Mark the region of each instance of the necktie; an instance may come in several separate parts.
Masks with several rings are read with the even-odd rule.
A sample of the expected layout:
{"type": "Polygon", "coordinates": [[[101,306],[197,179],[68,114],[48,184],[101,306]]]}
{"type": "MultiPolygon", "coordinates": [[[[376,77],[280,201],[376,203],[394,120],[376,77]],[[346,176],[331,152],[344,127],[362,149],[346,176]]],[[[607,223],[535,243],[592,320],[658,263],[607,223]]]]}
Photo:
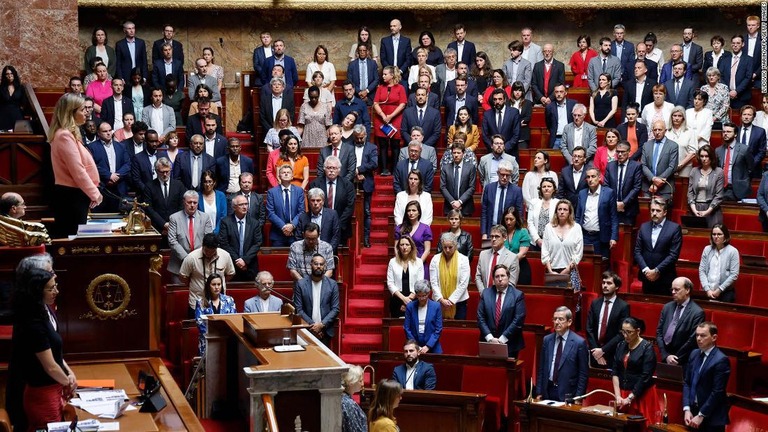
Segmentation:
{"type": "Polygon", "coordinates": [[[674,313],[672,321],[668,327],[664,335],[664,343],[667,344],[671,343],[673,336],[679,321],[682,310],[682,305],[678,304],[674,313]]]}
{"type": "Polygon", "coordinates": [[[500,195],[498,204],[498,208],[496,210],[495,219],[495,223],[498,224],[503,220],[503,216],[505,204],[506,186],[500,186],[500,192],[499,190],[500,195]]]}
{"type": "Polygon", "coordinates": [[[239,255],[241,256],[243,255],[244,233],[244,224],[243,220],[238,221],[239,228],[238,226],[239,238],[239,255]]]}
{"type": "Polygon", "coordinates": [[[334,182],[329,182],[328,186],[327,207],[333,209],[334,207],[334,182]]]}
{"type": "Polygon", "coordinates": [[[675,85],[675,100],[677,100],[679,94],[680,88],[680,79],[677,79],[675,85]]]}
{"type": "Polygon", "coordinates": [[[455,164],[454,167],[454,177],[456,189],[456,199],[459,199],[460,195],[460,179],[459,168],[459,164],[455,164]]]}
{"type": "Polygon", "coordinates": [[[553,369],[552,378],[553,383],[558,384],[559,367],[561,359],[563,349],[564,341],[562,336],[557,336],[557,346],[554,365],[553,369]]]}
{"type": "Polygon", "coordinates": [[[730,85],[730,90],[735,90],[736,88],[736,83],[735,78],[739,62],[739,56],[733,56],[732,61],[730,80],[729,87],[730,85]]]}
{"type": "MultiPolygon", "coordinates": [[[[494,267],[495,269],[497,262],[498,254],[499,253],[494,251],[489,271],[489,275],[488,282],[485,288],[489,288],[494,285],[493,284],[493,279],[494,267]]],[[[500,305],[498,299],[497,302],[497,311],[500,310],[500,305]]],[[[501,296],[499,296],[499,300],[500,299],[501,296]]],[[[496,317],[497,315],[498,317],[498,311],[497,313],[496,317]]]]}
{"type": "Polygon", "coordinates": [[[188,234],[189,240],[190,252],[194,250],[195,250],[195,239],[194,220],[193,216],[189,215],[188,228],[188,234]]]}
{"type": "Polygon", "coordinates": [[[607,328],[607,324],[609,313],[610,301],[604,300],[603,317],[600,324],[600,329],[599,334],[598,341],[602,346],[605,342],[607,328]]]}
{"type": "Polygon", "coordinates": [[[657,141],[656,141],[654,145],[653,161],[653,173],[655,177],[657,170],[658,157],[660,152],[661,146],[661,142],[657,141]]]}
{"type": "MultiPolygon", "coordinates": [[[[704,363],[705,363],[708,356],[702,352],[700,358],[699,365],[700,366],[696,368],[692,378],[691,388],[694,390],[694,394],[696,394],[696,390],[700,377],[700,373],[703,368],[704,363]]],[[[698,403],[697,396],[694,397],[694,402],[698,403]]]]}
{"type": "Polygon", "coordinates": [[[620,163],[619,168],[619,174],[617,186],[617,201],[622,201],[623,195],[623,191],[624,169],[625,165],[620,163]]]}
{"type": "Polygon", "coordinates": [[[503,292],[498,292],[496,301],[495,310],[494,321],[496,329],[498,330],[499,325],[501,316],[502,302],[502,300],[503,292]]]}
{"type": "Polygon", "coordinates": [[[502,112],[503,111],[499,110],[497,112],[497,132],[499,132],[501,131],[502,123],[502,112]]]}
{"type": "Polygon", "coordinates": [[[729,178],[730,180],[730,168],[731,150],[730,146],[726,146],[726,153],[725,160],[723,165],[724,177],[724,187],[728,185],[730,183],[729,178]]]}
{"type": "Polygon", "coordinates": [[[419,124],[421,124],[423,120],[423,108],[419,108],[418,120],[419,124]]]}
{"type": "Polygon", "coordinates": [[[334,145],[333,150],[333,155],[334,157],[338,157],[338,147],[335,147],[334,145]]]}
{"type": "Polygon", "coordinates": [[[289,196],[289,191],[288,187],[283,189],[284,201],[284,220],[286,223],[290,223],[292,219],[291,214],[289,196]]]}
{"type": "Polygon", "coordinates": [[[602,73],[605,73],[606,71],[606,58],[603,58],[602,61],[602,73]]]}
{"type": "Polygon", "coordinates": [[[192,167],[192,185],[195,189],[198,187],[200,178],[199,167],[199,156],[193,156],[192,167]]]}
{"type": "Polygon", "coordinates": [[[163,191],[164,199],[167,199],[168,197],[168,186],[167,182],[163,182],[163,191]]]}
{"type": "Polygon", "coordinates": [[[746,126],[742,128],[742,133],[740,142],[742,143],[740,144],[747,144],[747,133],[749,128],[750,127],[746,126]]]}
{"type": "Polygon", "coordinates": [[[360,91],[365,90],[367,87],[367,65],[365,60],[361,60],[359,64],[360,72],[360,80],[359,87],[360,91]]]}
{"type": "Polygon", "coordinates": [[[412,171],[417,169],[416,162],[417,161],[411,161],[411,169],[410,167],[411,171],[412,171]]]}

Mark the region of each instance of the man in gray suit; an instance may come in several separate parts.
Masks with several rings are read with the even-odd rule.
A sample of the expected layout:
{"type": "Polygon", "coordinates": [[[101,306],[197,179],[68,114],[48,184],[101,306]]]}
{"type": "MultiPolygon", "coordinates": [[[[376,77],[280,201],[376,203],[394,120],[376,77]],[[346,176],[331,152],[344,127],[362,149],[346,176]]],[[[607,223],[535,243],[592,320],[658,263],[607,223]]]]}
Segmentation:
{"type": "MultiPolygon", "coordinates": [[[[437,155],[434,147],[422,144],[421,149],[420,157],[431,162],[434,170],[437,170],[437,155]]],[[[423,143],[424,135],[423,129],[419,126],[412,126],[410,133],[410,142],[415,141],[419,143],[423,143]]],[[[408,150],[409,146],[403,146],[400,151],[399,155],[398,162],[409,158],[408,150]]]]}
{"type": "Polygon", "coordinates": [[[586,160],[590,161],[596,153],[597,147],[597,134],[596,127],[584,121],[587,109],[583,104],[576,104],[572,110],[573,122],[566,124],[563,129],[562,137],[561,152],[569,165],[573,163],[571,153],[575,147],[580,146],[586,149],[586,160]]]}
{"type": "Polygon", "coordinates": [[[259,290],[259,295],[246,300],[244,304],[244,313],[280,312],[282,307],[283,301],[279,298],[271,294],[274,284],[274,279],[271,273],[267,271],[260,271],[256,276],[255,282],[256,286],[259,290]]]}
{"type": "Polygon", "coordinates": [[[213,93],[210,97],[212,102],[221,102],[221,96],[218,84],[218,80],[213,76],[208,74],[207,60],[198,57],[195,62],[197,74],[190,74],[188,82],[188,94],[192,95],[196,94],[195,90],[199,84],[206,84],[211,89],[213,93]]]}
{"type": "Polygon", "coordinates": [[[210,216],[198,210],[199,195],[195,190],[189,190],[183,194],[184,209],[170,215],[168,229],[168,241],[171,251],[168,270],[172,275],[173,283],[181,283],[179,276],[181,264],[184,259],[190,252],[202,246],[203,235],[213,232],[212,222],[210,216]]]}
{"type": "Polygon", "coordinates": [[[475,190],[476,172],[475,166],[463,160],[465,151],[463,144],[453,144],[449,147],[453,160],[451,164],[444,164],[441,168],[440,181],[440,190],[444,198],[444,213],[447,215],[449,211],[453,209],[460,210],[465,217],[472,215],[474,211],[474,204],[473,195],[475,190]]]}
{"type": "Polygon", "coordinates": [[[298,281],[294,290],[294,304],[297,312],[310,326],[310,331],[321,340],[324,344],[329,345],[336,332],[335,327],[340,308],[339,303],[339,291],[337,283],[326,275],[326,261],[322,254],[315,254],[311,261],[311,274],[298,281]],[[320,300],[315,303],[314,298],[320,295],[320,300]]]}
{"type": "Polygon", "coordinates": [[[162,144],[165,140],[165,135],[176,130],[176,120],[174,111],[171,107],[163,103],[164,94],[162,89],[153,87],[151,96],[152,100],[152,104],[143,108],[142,113],[142,118],[147,122],[149,129],[157,130],[160,134],[159,139],[162,144]]]}
{"type": "Polygon", "coordinates": [[[666,127],[664,120],[659,120],[653,123],[652,128],[653,138],[643,145],[641,160],[643,172],[643,189],[646,194],[653,195],[661,195],[670,200],[674,191],[674,175],[678,162],[678,144],[675,142],[665,137],[666,127]]]}
{"type": "Polygon", "coordinates": [[[616,89],[620,82],[622,73],[622,67],[620,59],[611,54],[611,39],[603,36],[600,40],[600,54],[589,61],[588,66],[588,81],[591,91],[595,91],[597,87],[599,75],[602,73],[608,73],[612,78],[612,88],[616,89]]]}
{"type": "Polygon", "coordinates": [[[751,184],[749,171],[752,161],[748,146],[740,143],[735,139],[736,135],[736,128],[734,124],[729,121],[725,121],[722,126],[723,145],[716,149],[716,153],[718,160],[718,165],[723,169],[724,175],[724,188],[723,199],[727,201],[739,201],[744,198],[748,197],[751,191],[751,184]]]}
{"type": "Polygon", "coordinates": [[[519,275],[519,262],[516,254],[503,246],[507,237],[507,231],[505,227],[501,225],[496,225],[491,228],[490,234],[491,248],[481,251],[476,269],[476,276],[475,281],[477,289],[481,295],[486,288],[494,286],[493,279],[493,270],[497,265],[502,264],[510,270],[509,283],[516,286],[519,275]]]}
{"type": "Polygon", "coordinates": [[[455,49],[451,48],[447,48],[444,52],[444,63],[438,64],[435,68],[436,77],[440,92],[439,94],[441,103],[442,103],[445,93],[446,87],[448,82],[454,80],[458,76],[457,65],[457,54],[455,49]]]}
{"type": "Polygon", "coordinates": [[[522,42],[516,40],[511,42],[508,46],[510,54],[510,59],[505,62],[502,69],[510,84],[519,81],[523,84],[527,99],[531,101],[530,89],[532,74],[532,63],[525,59],[522,55],[524,47],[522,42]]]}
{"type": "Polygon", "coordinates": [[[497,171],[499,162],[503,161],[507,161],[513,166],[512,175],[510,181],[514,184],[518,184],[519,178],[519,166],[515,157],[504,152],[504,137],[500,135],[495,135],[492,137],[491,152],[481,157],[478,166],[478,172],[482,186],[484,187],[491,183],[498,181],[497,171]]]}

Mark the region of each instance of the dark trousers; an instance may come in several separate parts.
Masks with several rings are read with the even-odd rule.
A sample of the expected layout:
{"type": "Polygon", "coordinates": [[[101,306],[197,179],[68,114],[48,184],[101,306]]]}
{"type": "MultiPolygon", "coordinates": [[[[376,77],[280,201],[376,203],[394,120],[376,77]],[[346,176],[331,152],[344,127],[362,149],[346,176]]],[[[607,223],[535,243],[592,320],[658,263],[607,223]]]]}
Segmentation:
{"type": "Polygon", "coordinates": [[[371,205],[373,192],[364,192],[363,210],[364,212],[364,239],[368,240],[370,239],[371,221],[372,220],[371,205]]]}
{"type": "Polygon", "coordinates": [[[467,315],[467,305],[468,301],[466,299],[465,301],[459,302],[455,304],[456,308],[456,312],[454,318],[454,319],[459,320],[465,320],[467,315]]]}
{"type": "Polygon", "coordinates": [[[610,247],[609,243],[604,243],[600,241],[600,231],[590,232],[582,229],[583,237],[583,244],[588,244],[593,245],[595,254],[600,255],[605,259],[610,259],[610,247]]]}
{"type": "Polygon", "coordinates": [[[546,386],[544,389],[544,393],[541,398],[556,401],[561,401],[558,394],[558,386],[552,381],[548,381],[546,386]]]}
{"type": "Polygon", "coordinates": [[[77,233],[78,225],[86,223],[91,200],[81,189],[59,185],[54,186],[53,211],[55,219],[55,229],[52,238],[63,238],[77,233]]]}
{"type": "MultiPolygon", "coordinates": [[[[725,425],[717,426],[707,424],[708,422],[706,417],[697,430],[701,432],[725,432],[725,425]]],[[[691,411],[691,414],[695,416],[699,414],[699,406],[695,403],[690,407],[691,411]]]]}
{"type": "MultiPolygon", "coordinates": [[[[271,247],[289,247],[294,239],[291,237],[287,237],[281,234],[275,238],[271,238],[271,247]]],[[[275,229],[274,226],[273,229],[275,229]]]]}
{"type": "Polygon", "coordinates": [[[379,171],[380,173],[393,171],[398,159],[400,147],[400,140],[392,138],[384,138],[378,137],[377,141],[379,148],[378,154],[379,156],[379,171]]]}

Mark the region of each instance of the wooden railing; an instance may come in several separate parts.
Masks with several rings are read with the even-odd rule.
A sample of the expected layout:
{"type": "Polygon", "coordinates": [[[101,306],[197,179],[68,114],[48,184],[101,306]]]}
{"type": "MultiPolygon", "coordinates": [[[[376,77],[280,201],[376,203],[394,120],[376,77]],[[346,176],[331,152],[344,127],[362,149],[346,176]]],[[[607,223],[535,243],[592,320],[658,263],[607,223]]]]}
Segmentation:
{"type": "Polygon", "coordinates": [[[24,84],[24,88],[27,100],[34,114],[43,134],[47,136],[49,129],[49,125],[47,120],[44,114],[41,104],[40,104],[33,88],[31,84],[28,83],[24,84]]]}
{"type": "Polygon", "coordinates": [[[278,428],[275,410],[274,402],[272,396],[268,394],[262,394],[262,402],[265,408],[265,422],[269,431],[272,432],[278,432],[278,428]]]}

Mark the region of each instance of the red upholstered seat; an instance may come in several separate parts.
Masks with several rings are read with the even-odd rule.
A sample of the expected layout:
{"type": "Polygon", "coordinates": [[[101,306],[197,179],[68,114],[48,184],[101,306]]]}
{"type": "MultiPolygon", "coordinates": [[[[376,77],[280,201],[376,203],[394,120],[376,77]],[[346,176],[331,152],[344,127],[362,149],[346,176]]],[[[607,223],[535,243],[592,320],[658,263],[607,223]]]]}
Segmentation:
{"type": "Polygon", "coordinates": [[[755,322],[755,317],[751,315],[730,312],[714,311],[713,310],[711,320],[718,325],[718,345],[722,347],[728,347],[740,350],[750,350],[753,343],[753,333],[755,322]]]}
{"type": "Polygon", "coordinates": [[[444,328],[440,339],[444,354],[478,356],[478,345],[480,333],[478,328],[444,328]]]}
{"type": "Polygon", "coordinates": [[[651,339],[655,338],[656,328],[660,318],[661,310],[663,306],[662,304],[654,303],[632,302],[631,307],[632,315],[643,320],[646,326],[646,329],[643,336],[651,339]]]}
{"type": "Polygon", "coordinates": [[[275,281],[291,281],[292,279],[286,266],[288,257],[288,249],[286,248],[284,253],[276,253],[274,252],[269,254],[263,253],[258,254],[259,268],[269,270],[272,274],[275,281]]]}
{"type": "Polygon", "coordinates": [[[729,415],[730,419],[730,424],[726,427],[726,431],[730,432],[753,431],[757,431],[764,430],[765,426],[768,425],[768,412],[760,412],[755,410],[751,410],[739,404],[733,404],[730,409],[729,415]]]}
{"type": "MultiPolygon", "coordinates": [[[[754,275],[752,279],[751,296],[748,303],[752,306],[764,307],[768,308],[768,276],[754,275]]],[[[741,298],[737,291],[737,299],[741,298]]]]}
{"type": "Polygon", "coordinates": [[[768,376],[768,337],[765,337],[764,332],[768,325],[768,317],[754,317],[754,329],[752,333],[753,340],[751,346],[752,350],[763,354],[762,360],[763,367],[764,375],[768,376]]]}
{"type": "Polygon", "coordinates": [[[479,304],[480,296],[479,291],[473,290],[469,290],[469,298],[467,304],[467,320],[473,321],[477,321],[477,309],[479,304]]]}
{"type": "Polygon", "coordinates": [[[552,314],[558,307],[563,305],[563,299],[562,295],[530,294],[525,294],[526,313],[526,318],[525,322],[528,324],[532,324],[551,325],[552,321],[552,314]]]}
{"type": "Polygon", "coordinates": [[[405,333],[402,327],[398,326],[390,326],[388,330],[388,341],[389,339],[388,347],[384,347],[385,350],[398,352],[402,350],[405,342],[405,333]]]}
{"type": "Polygon", "coordinates": [[[487,393],[486,404],[486,422],[497,425],[494,430],[498,430],[501,425],[501,414],[507,415],[506,409],[507,393],[507,379],[505,371],[497,368],[484,367],[480,366],[465,366],[461,385],[462,391],[467,392],[487,393]]]}

